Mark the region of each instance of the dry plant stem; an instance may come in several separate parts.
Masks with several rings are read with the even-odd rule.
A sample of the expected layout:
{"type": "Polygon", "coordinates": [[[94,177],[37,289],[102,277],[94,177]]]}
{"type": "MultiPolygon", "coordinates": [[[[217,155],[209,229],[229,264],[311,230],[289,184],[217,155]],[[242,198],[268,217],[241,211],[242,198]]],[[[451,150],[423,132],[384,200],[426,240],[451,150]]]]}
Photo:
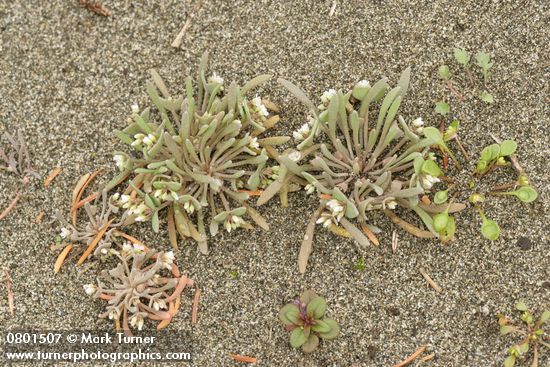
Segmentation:
{"type": "Polygon", "coordinates": [[[433,359],[434,357],[435,359],[435,353],[431,353],[433,354],[430,354],[426,356],[421,358],[420,361],[422,362],[426,362],[433,359]]]}
{"type": "Polygon", "coordinates": [[[36,216],[35,221],[36,224],[40,224],[42,221],[45,214],[45,212],[41,211],[43,212],[41,212],[36,216]]]}
{"type": "MultiPolygon", "coordinates": [[[[514,168],[515,168],[519,175],[525,174],[523,169],[519,163],[517,159],[517,155],[515,154],[513,154],[509,156],[510,159],[514,168]]],[[[495,135],[491,133],[491,137],[495,140],[496,143],[500,144],[502,141],[495,135]]]]}
{"type": "Polygon", "coordinates": [[[398,245],[398,237],[397,232],[395,229],[392,234],[392,249],[393,253],[396,253],[398,245]]]}
{"type": "Polygon", "coordinates": [[[111,15],[111,12],[101,4],[101,2],[97,0],[79,0],[79,2],[80,6],[85,8],[94,13],[101,16],[107,17],[111,15]]]}
{"type": "Polygon", "coordinates": [[[62,266],[65,260],[69,253],[73,248],[73,244],[68,244],[59,255],[54,265],[54,274],[57,274],[62,266]]]}
{"type": "Polygon", "coordinates": [[[317,220],[323,211],[325,206],[324,204],[320,204],[318,208],[314,213],[311,218],[307,226],[306,231],[301,246],[298,258],[298,265],[300,273],[305,273],[306,268],[309,257],[312,251],[313,237],[314,232],[317,220]]]}
{"type": "Polygon", "coordinates": [[[379,246],[380,243],[379,240],[375,234],[369,229],[367,225],[363,224],[361,227],[364,234],[367,235],[368,239],[376,246],[379,246]]]}
{"type": "Polygon", "coordinates": [[[443,292],[443,290],[429,275],[423,268],[419,268],[419,271],[428,283],[436,292],[441,293],[443,292]]]}
{"type": "Polygon", "coordinates": [[[421,238],[435,238],[436,236],[432,233],[428,231],[419,228],[407,222],[396,215],[393,211],[389,210],[384,210],[384,212],[390,219],[394,223],[409,233],[421,238]]]}
{"type": "Polygon", "coordinates": [[[200,298],[201,291],[200,288],[197,287],[195,292],[194,299],[192,307],[192,325],[196,325],[198,321],[198,310],[200,298]]]}
{"type": "Polygon", "coordinates": [[[8,303],[8,308],[11,316],[13,317],[15,313],[14,298],[14,296],[11,285],[11,278],[7,269],[4,269],[4,271],[6,282],[7,297],[8,303]]]}
{"type": "Polygon", "coordinates": [[[246,356],[233,354],[229,354],[230,357],[234,360],[239,362],[250,363],[255,363],[257,362],[257,358],[255,357],[246,356]]]}
{"type": "Polygon", "coordinates": [[[175,48],[179,48],[180,47],[183,40],[184,35],[191,25],[192,20],[199,9],[201,5],[202,1],[203,0],[197,0],[193,9],[188,16],[186,21],[184,25],[172,43],[171,46],[175,48]]]}
{"type": "Polygon", "coordinates": [[[465,98],[457,89],[449,79],[446,83],[447,86],[451,93],[455,95],[461,102],[465,100],[465,98]]]}
{"type": "Polygon", "coordinates": [[[408,365],[411,363],[426,350],[427,346],[422,346],[418,349],[412,354],[404,360],[401,362],[393,366],[394,367],[403,367],[408,365]]]}
{"type": "Polygon", "coordinates": [[[466,151],[463,145],[457,135],[455,138],[455,139],[459,148],[464,156],[465,159],[467,163],[471,160],[470,159],[469,155],[466,151]]]}
{"type": "Polygon", "coordinates": [[[0,215],[0,220],[4,219],[15,207],[20,198],[21,195],[20,192],[18,192],[15,197],[10,204],[0,215]]]}
{"type": "Polygon", "coordinates": [[[332,17],[335,13],[335,12],[337,5],[337,0],[333,0],[333,2],[331,8],[329,12],[329,17],[332,17]]]}
{"type": "Polygon", "coordinates": [[[88,257],[93,251],[96,246],[103,237],[105,233],[113,221],[115,219],[112,219],[104,225],[93,240],[85,251],[79,259],[76,265],[80,265],[85,262],[88,257]]]}
{"type": "Polygon", "coordinates": [[[44,182],[44,187],[48,187],[59,174],[61,173],[62,169],[61,167],[56,167],[56,168],[51,171],[51,172],[47,177],[44,182]]]}

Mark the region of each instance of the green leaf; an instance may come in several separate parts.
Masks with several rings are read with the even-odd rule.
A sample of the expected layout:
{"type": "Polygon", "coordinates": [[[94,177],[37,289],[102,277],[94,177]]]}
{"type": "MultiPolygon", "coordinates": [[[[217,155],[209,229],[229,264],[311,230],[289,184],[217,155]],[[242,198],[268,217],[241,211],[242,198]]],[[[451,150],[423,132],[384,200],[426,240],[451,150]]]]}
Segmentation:
{"type": "Polygon", "coordinates": [[[304,334],[304,330],[300,327],[296,327],[292,332],[290,336],[290,343],[293,348],[298,348],[303,345],[306,341],[307,340],[305,335],[304,334]]]}
{"type": "Polygon", "coordinates": [[[549,310],[545,310],[541,316],[539,322],[542,324],[546,323],[550,318],[550,312],[549,310]]]}
{"type": "Polygon", "coordinates": [[[326,333],[331,331],[331,327],[325,322],[322,320],[316,320],[316,322],[314,326],[313,324],[312,330],[316,332],[322,333],[326,333]]]}
{"type": "Polygon", "coordinates": [[[481,100],[482,100],[487,103],[492,104],[494,101],[493,95],[490,93],[486,91],[483,91],[480,95],[481,100]]]}
{"type": "Polygon", "coordinates": [[[300,301],[306,304],[307,304],[317,297],[318,297],[316,293],[314,291],[310,290],[307,290],[303,292],[300,297],[300,301]]]}
{"type": "Polygon", "coordinates": [[[330,331],[325,333],[320,333],[319,336],[324,339],[330,340],[335,338],[339,335],[340,327],[336,321],[332,319],[328,318],[324,318],[322,321],[330,327],[330,331]]]}
{"type": "Polygon", "coordinates": [[[450,107],[448,103],[442,101],[438,101],[440,102],[437,102],[435,108],[435,112],[440,114],[443,116],[444,116],[450,112],[450,107]]]}
{"type": "Polygon", "coordinates": [[[488,53],[482,52],[477,52],[476,57],[477,65],[483,69],[483,70],[487,70],[491,68],[493,64],[490,61],[490,56],[488,53]]]}
{"type": "Polygon", "coordinates": [[[523,202],[528,203],[530,203],[537,199],[538,195],[538,194],[532,187],[528,186],[523,186],[517,189],[518,190],[508,192],[498,193],[500,195],[511,195],[515,196],[523,202]]]}
{"type": "Polygon", "coordinates": [[[442,233],[447,227],[449,219],[449,216],[447,212],[437,213],[433,218],[433,227],[438,233],[442,233]]]}
{"type": "Polygon", "coordinates": [[[422,166],[422,172],[426,173],[432,176],[437,177],[443,174],[442,170],[439,167],[435,161],[429,160],[425,160],[422,166]]]}
{"type": "Polygon", "coordinates": [[[470,61],[471,56],[468,52],[462,49],[458,48],[454,48],[453,50],[454,56],[457,62],[463,66],[467,66],[470,61]]]}
{"type": "Polygon", "coordinates": [[[519,345],[519,349],[522,354],[524,354],[528,352],[529,348],[529,342],[524,342],[524,343],[519,345]]]}
{"type": "Polygon", "coordinates": [[[326,302],[324,298],[320,297],[316,297],[307,304],[307,314],[313,316],[315,319],[319,319],[323,317],[326,311],[326,302]]]}
{"type": "Polygon", "coordinates": [[[493,220],[488,219],[484,218],[483,221],[481,229],[481,234],[482,232],[483,237],[489,240],[494,241],[499,237],[500,233],[500,229],[497,223],[493,220]]]}
{"type": "Polygon", "coordinates": [[[522,301],[520,301],[516,303],[515,308],[520,311],[527,311],[528,309],[528,308],[524,302],[522,301]]]}
{"type": "Polygon", "coordinates": [[[319,338],[314,334],[310,334],[307,340],[302,346],[302,351],[305,353],[312,353],[318,346],[319,342],[319,338]]]}
{"type": "Polygon", "coordinates": [[[158,233],[159,231],[159,220],[158,211],[154,211],[151,221],[152,225],[152,228],[155,233],[158,233]]]}
{"type": "Polygon", "coordinates": [[[434,196],[434,203],[438,205],[441,204],[445,203],[448,199],[448,190],[441,190],[443,191],[438,191],[434,196]]]}
{"type": "Polygon", "coordinates": [[[450,80],[451,76],[449,68],[447,65],[443,65],[439,67],[438,71],[439,75],[442,79],[447,81],[450,80]]]}
{"type": "Polygon", "coordinates": [[[511,140],[505,140],[500,143],[500,147],[499,154],[501,157],[513,155],[517,149],[517,144],[515,141],[511,140]]]}
{"type": "Polygon", "coordinates": [[[514,356],[508,356],[504,362],[504,367],[513,367],[515,365],[516,357],[514,356]]]}
{"type": "Polygon", "coordinates": [[[279,312],[279,317],[282,322],[286,325],[293,325],[298,323],[300,319],[299,318],[300,313],[299,310],[298,306],[297,306],[293,304],[286,304],[279,312]]]}

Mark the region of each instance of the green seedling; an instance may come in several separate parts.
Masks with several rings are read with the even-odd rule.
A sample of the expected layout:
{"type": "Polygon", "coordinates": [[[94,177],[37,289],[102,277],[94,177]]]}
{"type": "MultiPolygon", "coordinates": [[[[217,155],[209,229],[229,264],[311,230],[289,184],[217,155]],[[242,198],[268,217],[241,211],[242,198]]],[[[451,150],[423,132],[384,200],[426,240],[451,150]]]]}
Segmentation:
{"type": "Polygon", "coordinates": [[[443,116],[447,115],[450,111],[450,107],[449,104],[443,101],[438,101],[440,102],[436,102],[435,107],[435,112],[443,116]]]}
{"type": "Polygon", "coordinates": [[[538,194],[536,190],[530,186],[520,186],[519,188],[513,191],[503,192],[495,192],[491,194],[495,195],[510,196],[515,196],[520,200],[525,203],[530,203],[536,200],[538,196],[538,194]]]}
{"type": "Polygon", "coordinates": [[[364,258],[359,258],[353,268],[355,270],[362,271],[366,270],[366,266],[364,258]]]}
{"type": "Polygon", "coordinates": [[[228,273],[230,277],[234,279],[238,279],[239,278],[239,274],[238,271],[234,270],[228,273]]]}
{"type": "Polygon", "coordinates": [[[463,49],[458,48],[454,48],[453,51],[454,56],[456,61],[465,69],[468,79],[471,85],[473,85],[473,78],[471,72],[470,66],[471,56],[468,52],[463,49]]]}
{"type": "Polygon", "coordinates": [[[290,345],[294,348],[301,348],[304,353],[311,353],[316,349],[319,343],[320,339],[330,340],[335,338],[339,335],[340,327],[336,321],[325,316],[326,312],[326,302],[324,298],[320,297],[313,291],[307,290],[296,300],[282,308],[279,313],[279,317],[285,326],[285,330],[290,332],[290,345]]]}
{"type": "Polygon", "coordinates": [[[508,356],[504,362],[504,367],[513,367],[518,360],[526,362],[529,356],[529,352],[532,351],[532,362],[531,366],[539,366],[539,353],[542,347],[550,348],[548,332],[542,329],[550,318],[550,310],[545,310],[537,320],[528,308],[525,303],[520,301],[515,306],[516,310],[522,313],[520,317],[522,324],[515,323],[502,314],[497,315],[501,335],[510,335],[515,334],[520,335],[522,339],[508,349],[508,356]]]}
{"type": "Polygon", "coordinates": [[[460,101],[464,101],[464,96],[459,92],[451,80],[451,73],[448,66],[447,65],[443,65],[438,68],[438,73],[440,77],[445,83],[447,87],[460,101]]]}
{"type": "Polygon", "coordinates": [[[449,209],[452,204],[448,204],[443,212],[436,214],[433,218],[433,229],[437,232],[442,243],[448,242],[452,240],[456,231],[456,222],[454,217],[449,214],[449,209]]]}
{"type": "Polygon", "coordinates": [[[480,98],[485,102],[489,104],[492,104],[494,100],[493,95],[490,93],[486,91],[484,91],[480,94],[480,98]]]}
{"type": "Polygon", "coordinates": [[[489,239],[487,240],[493,241],[497,240],[500,235],[500,228],[497,222],[486,217],[482,209],[478,206],[476,206],[482,220],[481,232],[484,238],[489,239]]]}
{"type": "Polygon", "coordinates": [[[492,69],[493,64],[490,59],[490,55],[488,53],[482,52],[478,52],[476,55],[476,60],[477,64],[481,69],[483,74],[484,80],[484,84],[486,87],[490,72],[491,67],[492,69]]]}
{"type": "Polygon", "coordinates": [[[509,164],[505,158],[510,156],[516,152],[517,148],[517,143],[512,140],[505,140],[498,144],[492,144],[488,146],[483,149],[477,162],[475,172],[480,175],[486,174],[488,172],[492,169],[497,166],[505,166],[509,164]]]}
{"type": "Polygon", "coordinates": [[[435,204],[439,205],[444,203],[447,202],[448,198],[448,193],[449,189],[445,190],[439,191],[434,195],[434,199],[433,200],[435,204]]]}
{"type": "Polygon", "coordinates": [[[449,149],[445,142],[444,137],[438,129],[434,127],[428,127],[423,130],[425,137],[432,140],[435,145],[439,146],[440,149],[451,157],[454,162],[459,169],[462,167],[460,163],[457,159],[453,152],[449,149]]]}

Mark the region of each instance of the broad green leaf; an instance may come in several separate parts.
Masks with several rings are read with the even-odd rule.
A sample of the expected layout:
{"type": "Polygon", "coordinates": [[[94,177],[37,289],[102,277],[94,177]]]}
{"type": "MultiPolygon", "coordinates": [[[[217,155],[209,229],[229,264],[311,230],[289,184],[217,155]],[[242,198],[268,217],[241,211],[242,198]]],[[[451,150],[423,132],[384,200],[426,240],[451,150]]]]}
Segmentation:
{"type": "Polygon", "coordinates": [[[300,297],[301,302],[307,304],[317,297],[318,297],[316,293],[312,290],[307,290],[303,292],[300,297]]]}
{"type": "Polygon", "coordinates": [[[340,327],[336,321],[330,318],[324,318],[322,321],[327,325],[330,327],[330,331],[325,333],[320,333],[319,336],[324,339],[330,340],[335,338],[339,335],[340,327]]]}
{"type": "Polygon", "coordinates": [[[517,149],[517,144],[515,141],[511,140],[505,140],[500,143],[500,146],[499,155],[503,157],[505,156],[509,156],[513,154],[514,154],[517,149]]]}
{"type": "Polygon", "coordinates": [[[530,203],[537,199],[538,195],[538,194],[532,187],[528,186],[523,186],[514,191],[509,192],[499,193],[501,195],[511,195],[515,196],[523,202],[528,203],[530,203]]]}
{"type": "Polygon", "coordinates": [[[528,308],[524,302],[522,301],[518,301],[520,302],[517,302],[515,306],[517,310],[522,311],[527,311],[528,309],[528,308]]]}
{"type": "Polygon", "coordinates": [[[540,319],[541,324],[543,324],[550,319],[550,312],[549,310],[545,310],[541,316],[540,319]]]}
{"type": "Polygon", "coordinates": [[[434,196],[434,203],[438,205],[445,203],[448,199],[448,190],[441,190],[443,191],[438,191],[434,196]]]}
{"type": "Polygon", "coordinates": [[[482,100],[487,103],[492,104],[494,101],[493,95],[490,93],[486,91],[483,91],[480,95],[481,100],[482,100]]]}
{"type": "Polygon", "coordinates": [[[310,334],[307,340],[302,346],[302,351],[305,353],[312,353],[317,347],[319,343],[319,338],[314,334],[310,334]]]}
{"type": "Polygon", "coordinates": [[[515,331],[516,329],[515,327],[508,325],[501,325],[500,328],[500,333],[501,335],[505,335],[515,331]]]}
{"type": "Polygon", "coordinates": [[[516,357],[514,356],[509,356],[505,359],[504,363],[504,367],[514,367],[516,359],[516,357]]]}
{"type": "Polygon", "coordinates": [[[282,322],[286,325],[290,325],[298,323],[299,319],[299,309],[296,305],[292,304],[286,304],[279,312],[279,317],[282,322]]]}
{"type": "Polygon", "coordinates": [[[442,79],[447,81],[450,80],[451,76],[449,68],[447,65],[443,65],[439,67],[438,71],[439,75],[442,79]]]}
{"type": "Polygon", "coordinates": [[[468,52],[462,49],[458,48],[454,48],[453,50],[454,56],[457,62],[463,66],[467,66],[470,61],[471,56],[468,52]]]}
{"type": "Polygon", "coordinates": [[[316,297],[307,304],[307,314],[313,316],[315,319],[319,319],[323,317],[326,311],[326,302],[324,298],[320,297],[316,297]]]}
{"type": "Polygon", "coordinates": [[[422,166],[422,172],[426,173],[432,176],[437,177],[443,174],[442,170],[439,167],[435,161],[429,160],[425,160],[422,166]]]}
{"type": "Polygon", "coordinates": [[[497,223],[493,220],[488,219],[484,219],[482,225],[481,230],[483,237],[489,240],[494,241],[499,237],[500,233],[500,229],[497,223]]]}
{"type": "Polygon", "coordinates": [[[441,101],[439,102],[437,102],[435,108],[435,112],[440,114],[444,116],[450,112],[450,107],[448,103],[441,101]]]}
{"type": "Polygon", "coordinates": [[[298,348],[303,345],[306,341],[307,340],[305,335],[304,334],[304,330],[300,327],[296,327],[292,332],[290,336],[290,343],[293,348],[298,348]]]}
{"type": "Polygon", "coordinates": [[[312,330],[316,332],[322,333],[326,333],[330,331],[331,329],[329,325],[323,321],[321,320],[316,320],[315,325],[312,326],[312,330]]]}

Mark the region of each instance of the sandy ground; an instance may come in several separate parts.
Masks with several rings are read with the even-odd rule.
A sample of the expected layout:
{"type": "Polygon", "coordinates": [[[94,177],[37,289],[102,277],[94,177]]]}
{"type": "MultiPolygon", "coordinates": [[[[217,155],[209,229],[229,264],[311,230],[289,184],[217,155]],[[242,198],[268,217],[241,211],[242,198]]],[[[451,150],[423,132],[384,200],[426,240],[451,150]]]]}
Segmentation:
{"type": "MultiPolygon", "coordinates": [[[[200,54],[210,50],[213,69],[227,80],[243,81],[261,72],[292,79],[313,97],[330,87],[346,88],[359,79],[377,80],[384,75],[394,82],[402,69],[412,65],[412,85],[401,112],[408,120],[422,115],[431,125],[440,123],[433,110],[433,102],[449,95],[437,77],[437,66],[448,62],[460,86],[465,86],[463,75],[452,60],[452,47],[459,46],[472,51],[487,50],[496,62],[488,85],[496,100],[490,107],[472,97],[461,103],[451,98],[453,115],[463,123],[462,138],[471,154],[490,143],[489,132],[518,141],[521,161],[542,197],[530,206],[511,199],[490,199],[485,211],[502,226],[502,236],[493,244],[480,238],[480,221],[471,209],[458,216],[458,240],[448,245],[414,238],[399,230],[399,250],[393,255],[390,246],[393,227],[382,216],[373,216],[373,222],[383,228],[380,247],[361,251],[354,243],[318,229],[308,273],[300,276],[295,263],[303,231],[316,202],[302,193],[292,195],[289,209],[281,209],[275,200],[261,209],[273,229],[223,235],[210,241],[212,250],[208,257],[200,255],[190,241],[177,254],[181,265],[203,289],[198,326],[190,328],[191,291],[185,295],[183,310],[169,330],[189,330],[193,337],[195,366],[232,366],[228,352],[256,356],[263,366],[392,366],[423,344],[437,356],[425,366],[500,366],[513,339],[499,337],[495,315],[501,311],[511,315],[514,302],[521,298],[538,310],[550,306],[550,263],[548,241],[548,76],[549,5],[544,1],[435,1],[338,1],[335,14],[329,18],[332,1],[203,1],[180,49],[169,47],[193,7],[190,1],[127,1],[104,1],[114,14],[106,19],[79,8],[77,1],[0,1],[0,132],[21,130],[28,140],[35,168],[44,176],[56,165],[64,170],[49,189],[35,181],[24,189],[22,200],[6,220],[0,221],[0,266],[10,270],[16,302],[16,317],[9,316],[4,281],[0,282],[0,330],[16,327],[50,329],[74,328],[101,329],[112,325],[96,318],[103,305],[83,295],[82,284],[94,280],[94,270],[79,276],[74,266],[67,266],[55,277],[51,269],[56,255],[49,250],[59,226],[52,219],[55,209],[67,210],[73,185],[81,174],[103,167],[112,172],[111,150],[121,147],[111,130],[124,127],[132,102],[146,103],[145,87],[149,68],[157,68],[173,92],[181,93],[185,77],[196,70],[200,54]],[[287,336],[276,318],[279,308],[306,288],[312,288],[327,298],[330,313],[342,326],[342,337],[322,344],[312,356],[290,349],[287,336]],[[440,295],[430,288],[417,270],[423,266],[444,290],[440,295]],[[515,244],[520,236],[528,237],[533,245],[524,251],[515,244]],[[359,258],[365,258],[365,271],[352,269],[359,258]],[[47,214],[40,226],[33,220],[40,210],[47,214]],[[238,279],[230,277],[231,270],[238,272],[238,279]]],[[[263,91],[285,108],[277,132],[286,135],[305,121],[306,109],[273,82],[263,91]]],[[[0,173],[0,208],[6,207],[21,186],[15,177],[0,173]]],[[[159,249],[170,248],[164,232],[152,237],[149,229],[130,229],[159,249]]],[[[513,179],[512,170],[506,170],[480,186],[480,190],[513,179]]],[[[546,352],[539,365],[550,366],[550,356],[546,352]]]]}

